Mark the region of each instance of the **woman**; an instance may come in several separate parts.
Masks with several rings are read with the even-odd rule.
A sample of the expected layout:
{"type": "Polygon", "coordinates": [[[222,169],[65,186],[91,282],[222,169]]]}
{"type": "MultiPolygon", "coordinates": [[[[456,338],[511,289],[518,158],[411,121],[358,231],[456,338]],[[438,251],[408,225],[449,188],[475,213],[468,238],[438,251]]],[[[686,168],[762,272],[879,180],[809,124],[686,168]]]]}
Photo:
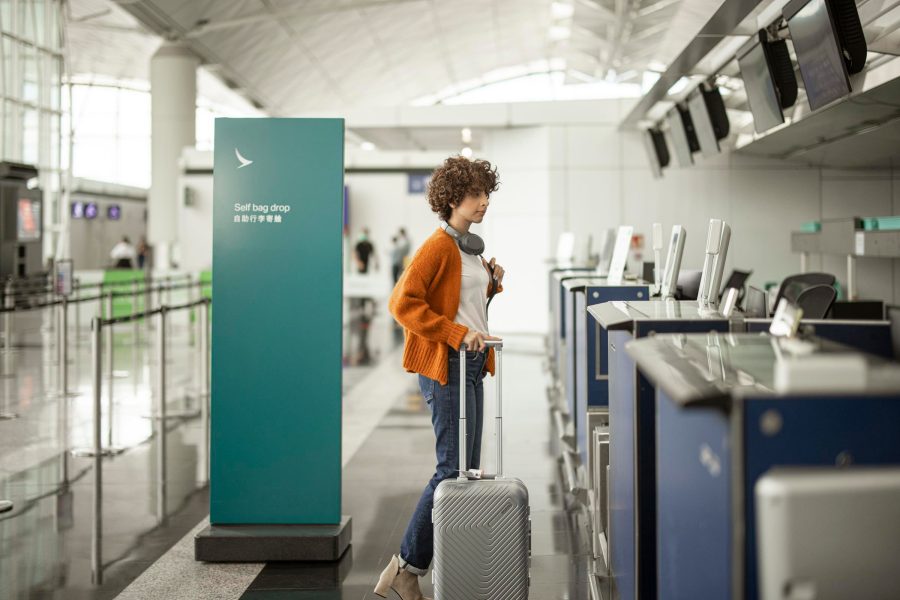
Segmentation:
{"type": "Polygon", "coordinates": [[[398,557],[394,555],[380,578],[374,593],[384,598],[392,588],[402,600],[423,600],[417,578],[425,575],[433,557],[433,535],[431,515],[434,490],[442,480],[456,476],[458,467],[459,375],[459,347],[465,342],[467,350],[466,397],[466,417],[467,469],[479,469],[483,411],[483,378],[486,372],[494,373],[493,351],[485,348],[485,341],[499,339],[488,334],[487,317],[488,295],[502,290],[503,269],[493,258],[489,261],[464,251],[464,239],[473,223],[481,223],[489,205],[489,195],[498,188],[497,172],[488,161],[451,157],[435,170],[428,187],[427,198],[432,209],[441,218],[442,226],[431,235],[417,252],[397,283],[389,303],[390,311],[407,333],[402,364],[407,371],[417,373],[421,392],[432,413],[432,421],[436,437],[436,471],[426,486],[406,530],[398,557]]]}

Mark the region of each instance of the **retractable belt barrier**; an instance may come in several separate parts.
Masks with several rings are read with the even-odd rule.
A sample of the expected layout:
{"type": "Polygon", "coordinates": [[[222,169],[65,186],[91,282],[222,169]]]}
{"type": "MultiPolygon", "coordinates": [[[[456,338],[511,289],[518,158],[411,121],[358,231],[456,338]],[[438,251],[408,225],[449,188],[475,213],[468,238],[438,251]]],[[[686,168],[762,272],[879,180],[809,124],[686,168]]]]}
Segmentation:
{"type": "MultiPolygon", "coordinates": [[[[176,305],[164,305],[151,309],[111,318],[93,317],[91,326],[93,417],[93,443],[90,448],[74,449],[70,452],[76,456],[93,458],[94,464],[94,495],[91,562],[94,583],[101,584],[103,580],[102,545],[102,457],[123,452],[109,445],[104,448],[101,429],[102,409],[102,350],[104,329],[156,316],[159,320],[157,329],[158,351],[157,359],[159,364],[155,412],[152,416],[156,441],[157,492],[156,497],[157,518],[160,525],[167,519],[167,458],[166,451],[167,419],[174,415],[167,414],[167,394],[166,390],[167,374],[167,318],[170,313],[197,308],[201,308],[198,322],[200,326],[200,412],[204,434],[204,478],[208,482],[209,475],[209,396],[210,374],[209,355],[210,341],[209,314],[211,300],[206,298],[176,305]]],[[[63,361],[63,374],[67,370],[63,361]]],[[[112,424],[111,417],[108,424],[111,430],[112,424]]],[[[65,345],[62,349],[65,356],[65,345]]]]}

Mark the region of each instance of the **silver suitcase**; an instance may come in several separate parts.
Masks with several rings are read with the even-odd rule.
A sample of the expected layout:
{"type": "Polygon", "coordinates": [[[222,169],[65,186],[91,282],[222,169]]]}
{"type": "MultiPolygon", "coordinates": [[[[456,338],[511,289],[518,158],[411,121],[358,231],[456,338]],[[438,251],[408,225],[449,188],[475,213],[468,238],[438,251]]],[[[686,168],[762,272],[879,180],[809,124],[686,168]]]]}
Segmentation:
{"type": "MultiPolygon", "coordinates": [[[[496,351],[497,410],[496,415],[497,445],[497,476],[483,476],[480,472],[466,471],[465,416],[465,386],[460,384],[459,467],[460,477],[441,482],[435,492],[433,502],[434,553],[432,574],[435,600],[527,600],[529,595],[530,525],[528,490],[521,480],[502,476],[502,409],[501,386],[502,342],[488,342],[496,351]]],[[[460,381],[465,382],[466,365],[465,345],[460,351],[460,381]]]]}

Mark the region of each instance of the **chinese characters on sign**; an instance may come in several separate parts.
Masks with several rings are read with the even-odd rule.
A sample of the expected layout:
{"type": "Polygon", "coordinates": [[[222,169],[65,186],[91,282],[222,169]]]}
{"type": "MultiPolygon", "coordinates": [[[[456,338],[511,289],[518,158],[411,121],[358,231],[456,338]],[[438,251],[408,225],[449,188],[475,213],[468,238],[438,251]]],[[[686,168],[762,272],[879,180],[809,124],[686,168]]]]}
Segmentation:
{"type": "Polygon", "coordinates": [[[291,206],[281,204],[261,205],[257,205],[253,203],[234,203],[234,209],[235,213],[243,213],[233,215],[233,223],[264,223],[279,224],[283,222],[284,216],[291,211],[291,206]]]}

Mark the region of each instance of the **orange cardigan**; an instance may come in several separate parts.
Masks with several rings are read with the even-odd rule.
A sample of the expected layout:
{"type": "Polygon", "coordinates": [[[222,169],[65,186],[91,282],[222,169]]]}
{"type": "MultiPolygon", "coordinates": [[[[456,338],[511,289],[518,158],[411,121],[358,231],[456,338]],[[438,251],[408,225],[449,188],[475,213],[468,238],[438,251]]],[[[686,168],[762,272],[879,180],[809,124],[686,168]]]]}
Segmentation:
{"type": "MultiPolygon", "coordinates": [[[[448,352],[450,348],[458,350],[469,328],[454,321],[458,310],[462,273],[462,263],[456,241],[439,227],[424,243],[416,253],[394,288],[389,303],[390,312],[406,332],[403,356],[403,366],[406,371],[418,373],[446,385],[448,381],[448,352]]],[[[484,369],[494,375],[493,350],[489,350],[484,369]]],[[[498,286],[498,294],[503,286],[498,286]]]]}

